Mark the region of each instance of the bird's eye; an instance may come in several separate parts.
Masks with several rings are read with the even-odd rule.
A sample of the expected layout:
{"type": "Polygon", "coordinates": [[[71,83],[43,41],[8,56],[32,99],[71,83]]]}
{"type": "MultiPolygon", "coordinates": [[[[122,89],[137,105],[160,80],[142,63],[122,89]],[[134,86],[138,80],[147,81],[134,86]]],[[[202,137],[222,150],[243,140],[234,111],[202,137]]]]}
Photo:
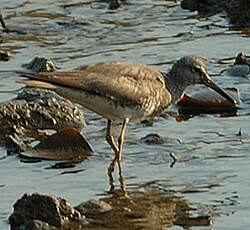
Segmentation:
{"type": "Polygon", "coordinates": [[[192,72],[196,73],[201,74],[203,73],[202,69],[199,67],[193,67],[192,70],[192,72]]]}

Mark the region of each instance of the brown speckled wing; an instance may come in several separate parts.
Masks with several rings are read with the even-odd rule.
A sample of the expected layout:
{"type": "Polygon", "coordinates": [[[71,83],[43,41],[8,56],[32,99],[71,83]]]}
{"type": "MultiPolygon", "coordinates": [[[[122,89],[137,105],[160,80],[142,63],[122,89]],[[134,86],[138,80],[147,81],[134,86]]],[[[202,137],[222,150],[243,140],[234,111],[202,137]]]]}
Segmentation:
{"type": "Polygon", "coordinates": [[[147,100],[152,100],[150,99],[158,100],[159,103],[164,94],[169,94],[166,92],[164,78],[160,72],[152,67],[140,64],[121,62],[106,62],[104,63],[100,63],[92,64],[70,71],[49,73],[45,72],[34,74],[24,74],[28,77],[41,80],[52,83],[59,84],[59,85],[83,90],[94,94],[98,94],[104,97],[108,97],[114,100],[120,101],[123,100],[125,104],[130,103],[134,104],[138,103],[140,104],[147,100]]]}

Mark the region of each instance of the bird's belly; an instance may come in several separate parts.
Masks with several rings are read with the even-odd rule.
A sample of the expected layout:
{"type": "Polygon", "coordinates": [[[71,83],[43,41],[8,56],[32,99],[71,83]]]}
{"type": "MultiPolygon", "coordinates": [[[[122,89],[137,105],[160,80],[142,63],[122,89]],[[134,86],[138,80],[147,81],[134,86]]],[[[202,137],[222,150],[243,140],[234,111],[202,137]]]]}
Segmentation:
{"type": "Polygon", "coordinates": [[[116,100],[116,101],[109,98],[103,97],[99,95],[91,94],[85,91],[66,87],[59,87],[54,91],[63,97],[68,99],[75,103],[77,103],[90,110],[108,119],[113,120],[123,120],[127,118],[133,121],[143,120],[151,116],[151,112],[138,105],[123,105],[123,103],[116,100]]]}

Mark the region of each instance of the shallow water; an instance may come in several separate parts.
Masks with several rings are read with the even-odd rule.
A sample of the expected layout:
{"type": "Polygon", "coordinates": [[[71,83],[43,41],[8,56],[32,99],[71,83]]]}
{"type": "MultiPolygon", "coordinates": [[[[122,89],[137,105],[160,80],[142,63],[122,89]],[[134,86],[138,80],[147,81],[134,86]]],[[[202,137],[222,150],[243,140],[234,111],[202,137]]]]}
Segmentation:
{"type": "MultiPolygon", "coordinates": [[[[224,117],[217,115],[208,115],[198,116],[183,122],[176,122],[175,117],[158,118],[151,127],[139,123],[129,124],[127,131],[122,164],[128,192],[139,190],[149,193],[153,190],[163,196],[171,191],[173,195],[188,201],[194,209],[190,216],[210,215],[213,222],[212,226],[204,226],[200,229],[247,229],[250,223],[249,216],[250,209],[249,198],[250,189],[249,174],[249,154],[250,140],[249,136],[250,92],[249,78],[227,76],[221,71],[231,66],[237,53],[243,51],[250,54],[250,41],[249,34],[233,29],[224,15],[204,16],[181,9],[176,1],[150,0],[132,1],[116,10],[108,10],[108,4],[104,1],[79,1],[47,0],[34,2],[21,0],[12,1],[2,0],[1,7],[8,26],[15,27],[21,33],[1,33],[1,49],[7,50],[12,54],[9,62],[0,62],[0,102],[6,101],[14,97],[23,86],[15,82],[21,78],[12,70],[20,70],[22,64],[27,63],[37,56],[51,58],[61,69],[68,69],[93,62],[114,60],[129,61],[150,64],[163,71],[167,71],[175,60],[183,56],[192,54],[204,57],[210,73],[221,87],[237,87],[240,92],[241,104],[236,116],[224,117]],[[147,145],[140,139],[150,133],[157,133],[167,140],[161,145],[147,145]],[[171,168],[170,151],[178,155],[179,161],[171,168]],[[241,127],[242,135],[237,135],[241,127]]],[[[46,169],[55,162],[45,161],[37,163],[24,163],[15,155],[8,156],[4,147],[0,148],[0,229],[9,229],[7,220],[12,211],[12,204],[26,192],[36,192],[64,197],[74,205],[89,199],[106,197],[109,189],[108,177],[106,172],[113,155],[104,138],[106,120],[86,110],[88,125],[84,128],[83,133],[95,150],[95,154],[72,169],[46,169]]],[[[119,189],[119,181],[115,175],[115,187],[119,189]]],[[[188,89],[189,94],[198,88],[188,89]]],[[[173,225],[171,229],[183,229],[173,225]]]]}

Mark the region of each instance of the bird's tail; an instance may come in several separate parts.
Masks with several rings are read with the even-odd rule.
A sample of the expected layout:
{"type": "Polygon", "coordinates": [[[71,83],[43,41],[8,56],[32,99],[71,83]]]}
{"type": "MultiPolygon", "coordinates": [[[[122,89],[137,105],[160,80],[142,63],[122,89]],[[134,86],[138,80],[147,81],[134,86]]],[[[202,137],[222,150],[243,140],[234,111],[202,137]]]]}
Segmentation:
{"type": "Polygon", "coordinates": [[[25,86],[36,87],[46,89],[55,90],[57,87],[54,85],[50,83],[42,81],[36,80],[18,80],[17,83],[21,83],[27,85],[25,86]]]}
{"type": "Polygon", "coordinates": [[[25,86],[36,87],[46,89],[55,90],[56,88],[56,86],[52,84],[45,81],[44,81],[37,79],[39,75],[39,73],[37,74],[24,72],[18,71],[15,72],[21,75],[21,76],[30,78],[32,79],[18,80],[15,82],[20,83],[27,85],[25,86]]]}

